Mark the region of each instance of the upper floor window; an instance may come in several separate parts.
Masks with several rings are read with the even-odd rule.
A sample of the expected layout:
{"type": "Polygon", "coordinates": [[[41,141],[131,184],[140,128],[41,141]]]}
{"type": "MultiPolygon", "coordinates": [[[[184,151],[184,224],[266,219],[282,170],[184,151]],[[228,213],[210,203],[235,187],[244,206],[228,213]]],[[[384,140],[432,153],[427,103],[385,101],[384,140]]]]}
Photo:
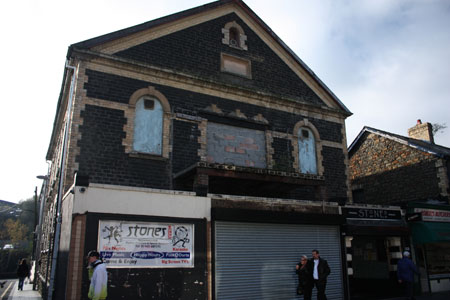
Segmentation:
{"type": "Polygon", "coordinates": [[[137,152],[158,155],[162,154],[163,119],[163,109],[161,104],[155,97],[145,96],[137,100],[135,110],[133,150],[137,152]]]}
{"type": "Polygon", "coordinates": [[[231,47],[242,50],[246,50],[248,49],[246,44],[247,38],[242,28],[237,22],[233,21],[226,24],[225,24],[224,28],[222,28],[223,37],[222,39],[222,43],[230,46],[231,47]]]}
{"type": "Polygon", "coordinates": [[[297,137],[298,135],[298,142],[299,164],[299,169],[301,173],[312,174],[317,174],[317,170],[316,147],[316,143],[313,132],[308,128],[302,127],[298,129],[297,137]]]}
{"type": "Polygon", "coordinates": [[[232,46],[239,47],[239,34],[236,28],[235,27],[231,27],[229,30],[229,44],[232,46]]]}
{"type": "Polygon", "coordinates": [[[125,148],[125,152],[130,154],[153,159],[157,159],[161,158],[165,159],[169,158],[170,144],[169,146],[171,110],[168,99],[160,92],[150,85],[149,87],[137,90],[130,97],[128,108],[124,111],[128,121],[124,128],[126,135],[122,143],[125,148]]]}

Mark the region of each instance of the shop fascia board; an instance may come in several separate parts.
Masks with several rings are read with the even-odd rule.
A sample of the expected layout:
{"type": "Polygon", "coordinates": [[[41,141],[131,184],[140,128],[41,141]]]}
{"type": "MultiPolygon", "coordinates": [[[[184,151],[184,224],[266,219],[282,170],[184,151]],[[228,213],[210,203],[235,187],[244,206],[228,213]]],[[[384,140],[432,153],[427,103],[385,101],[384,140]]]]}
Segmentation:
{"type": "Polygon", "coordinates": [[[190,192],[156,189],[144,188],[99,184],[91,184],[87,187],[75,186],[73,190],[74,194],[73,207],[73,214],[98,213],[124,214],[131,215],[147,215],[173,217],[184,218],[211,219],[211,199],[208,197],[201,197],[195,196],[195,193],[190,192]]]}

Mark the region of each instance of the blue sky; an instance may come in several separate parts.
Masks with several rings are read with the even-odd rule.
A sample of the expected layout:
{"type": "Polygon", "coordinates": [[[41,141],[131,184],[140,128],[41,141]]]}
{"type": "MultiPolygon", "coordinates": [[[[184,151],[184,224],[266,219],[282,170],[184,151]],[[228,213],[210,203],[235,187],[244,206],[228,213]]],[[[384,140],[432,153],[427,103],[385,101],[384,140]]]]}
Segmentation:
{"type": "MultiPolygon", "coordinates": [[[[346,120],[348,145],[365,125],[403,135],[420,119],[424,122],[445,123],[450,126],[450,0],[352,0],[280,0],[276,1],[248,0],[246,4],[299,56],[354,114],[346,120]]],[[[35,176],[47,173],[46,156],[60,90],[67,47],[71,44],[206,3],[211,1],[178,0],[152,1],[147,0],[59,1],[24,0],[20,1],[3,1],[0,5],[0,22],[2,37],[0,79],[3,97],[0,113],[0,199],[15,202],[31,197],[36,185],[40,189],[41,182],[35,176]]],[[[435,138],[436,143],[450,148],[450,128],[439,134],[435,138]]]]}

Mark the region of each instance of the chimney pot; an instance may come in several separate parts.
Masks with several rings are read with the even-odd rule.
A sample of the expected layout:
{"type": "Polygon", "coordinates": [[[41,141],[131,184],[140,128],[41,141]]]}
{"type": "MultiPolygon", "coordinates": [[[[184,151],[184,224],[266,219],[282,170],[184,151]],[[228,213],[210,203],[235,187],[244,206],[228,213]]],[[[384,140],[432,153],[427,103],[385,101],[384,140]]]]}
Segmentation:
{"type": "Polygon", "coordinates": [[[433,144],[434,143],[434,139],[432,129],[432,124],[428,123],[429,122],[423,123],[418,118],[417,123],[414,127],[408,129],[408,136],[412,138],[421,140],[429,142],[433,144]]]}

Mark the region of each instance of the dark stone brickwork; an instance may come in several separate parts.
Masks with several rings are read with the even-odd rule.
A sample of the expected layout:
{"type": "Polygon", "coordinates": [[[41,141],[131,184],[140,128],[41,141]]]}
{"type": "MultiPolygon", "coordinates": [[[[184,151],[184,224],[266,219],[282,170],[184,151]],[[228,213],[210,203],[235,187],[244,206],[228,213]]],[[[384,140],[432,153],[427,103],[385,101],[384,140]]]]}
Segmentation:
{"type": "Polygon", "coordinates": [[[366,203],[373,204],[402,205],[410,201],[419,201],[439,197],[439,189],[434,156],[390,139],[371,133],[365,133],[360,139],[359,143],[353,148],[349,154],[349,175],[352,182],[352,187],[363,191],[363,199],[357,200],[366,203]]]}
{"type": "Polygon", "coordinates": [[[352,181],[352,186],[362,187],[364,197],[359,201],[368,204],[397,205],[404,205],[411,201],[421,201],[429,199],[438,199],[440,195],[436,173],[435,165],[433,161],[428,161],[408,166],[402,167],[376,174],[358,178],[352,181]]]}
{"type": "MultiPolygon", "coordinates": [[[[95,182],[126,185],[161,188],[171,188],[170,178],[171,168],[174,173],[180,172],[199,160],[198,153],[200,147],[198,143],[199,129],[192,123],[173,120],[171,142],[173,150],[171,157],[171,162],[129,157],[124,151],[121,142],[124,136],[123,127],[124,123],[131,121],[124,119],[123,112],[110,109],[87,106],[82,115],[85,124],[79,129],[83,136],[79,144],[82,152],[78,158],[81,174],[90,175],[95,182]],[[165,173],[169,176],[160,176],[165,173]]],[[[153,86],[167,98],[173,112],[206,118],[212,122],[220,122],[220,118],[224,119],[235,120],[226,116],[238,109],[250,120],[259,114],[268,120],[269,124],[265,128],[269,130],[291,134],[296,123],[305,118],[303,116],[259,106],[188,91],[124,77],[91,70],[85,70],[89,80],[85,85],[87,96],[120,103],[127,103],[131,95],[138,89],[153,86]],[[214,104],[224,112],[224,116],[205,113],[205,108],[209,107],[214,104]]],[[[325,147],[322,152],[324,165],[328,197],[333,198],[346,197],[346,180],[343,150],[325,147]]],[[[277,170],[292,171],[292,146],[288,140],[275,138],[272,146],[275,150],[274,157],[277,170]]],[[[342,143],[342,128],[340,124],[318,119],[307,118],[319,131],[321,140],[342,143]]],[[[312,194],[308,191],[295,193],[295,198],[304,199],[312,194]]],[[[240,120],[249,124],[243,127],[252,128],[252,124],[260,128],[260,124],[240,120]]],[[[177,185],[184,185],[179,181],[177,185]]]]}
{"type": "Polygon", "coordinates": [[[79,164],[79,175],[89,175],[90,182],[108,184],[134,186],[141,187],[162,188],[166,189],[170,188],[169,175],[169,165],[167,161],[163,161],[148,159],[142,159],[130,157],[125,153],[122,144],[122,140],[125,136],[123,129],[124,124],[127,122],[122,111],[90,105],[86,105],[85,110],[80,113],[84,123],[79,128],[81,135],[81,139],[77,142],[80,149],[80,153],[76,160],[79,164]]]}
{"type": "MultiPolygon", "coordinates": [[[[215,103],[226,115],[236,111],[237,108],[250,119],[254,117],[258,114],[262,114],[269,122],[268,129],[275,131],[292,134],[293,129],[296,123],[306,118],[300,115],[271,109],[259,106],[221,98],[160,85],[134,79],[91,70],[85,70],[89,80],[84,87],[87,92],[87,96],[121,103],[128,103],[129,99],[134,92],[139,89],[145,88],[151,85],[165,95],[169,102],[174,112],[186,113],[192,115],[198,115],[203,110],[215,103]]],[[[321,140],[324,140],[341,143],[343,138],[342,133],[342,125],[340,124],[318,119],[308,118],[309,121],[318,129],[321,140]]],[[[206,114],[201,116],[208,118],[206,114]]]]}
{"type": "Polygon", "coordinates": [[[327,192],[327,196],[330,201],[341,202],[345,200],[347,196],[347,186],[346,182],[347,178],[346,173],[346,167],[344,163],[345,156],[342,150],[340,149],[329,147],[324,146],[322,149],[324,171],[324,175],[326,182],[327,192]]]}
{"type": "Polygon", "coordinates": [[[285,197],[290,199],[305,200],[309,200],[309,201],[313,200],[318,201],[316,193],[314,187],[308,186],[302,186],[287,192],[287,197],[285,197]]]}
{"type": "Polygon", "coordinates": [[[317,105],[325,105],[322,101],[285,63],[247,26],[235,13],[228,15],[179,31],[122,51],[114,54],[121,57],[190,74],[222,83],[236,85],[255,90],[268,92],[289,97],[317,105]],[[245,78],[221,72],[220,67],[220,56],[222,52],[234,55],[251,61],[251,69],[252,79],[245,78]],[[222,43],[223,34],[221,30],[229,21],[236,21],[243,29],[247,37],[248,50],[246,51],[232,48],[222,43]]]}
{"type": "Polygon", "coordinates": [[[289,172],[293,172],[295,171],[293,167],[294,161],[292,154],[293,149],[292,145],[291,140],[282,138],[273,138],[272,147],[274,151],[273,158],[273,169],[276,170],[289,172]]]}
{"type": "Polygon", "coordinates": [[[177,173],[184,170],[199,161],[198,152],[200,146],[198,142],[198,138],[200,137],[200,132],[196,123],[174,120],[173,125],[173,153],[172,157],[173,165],[173,172],[177,173]]]}

